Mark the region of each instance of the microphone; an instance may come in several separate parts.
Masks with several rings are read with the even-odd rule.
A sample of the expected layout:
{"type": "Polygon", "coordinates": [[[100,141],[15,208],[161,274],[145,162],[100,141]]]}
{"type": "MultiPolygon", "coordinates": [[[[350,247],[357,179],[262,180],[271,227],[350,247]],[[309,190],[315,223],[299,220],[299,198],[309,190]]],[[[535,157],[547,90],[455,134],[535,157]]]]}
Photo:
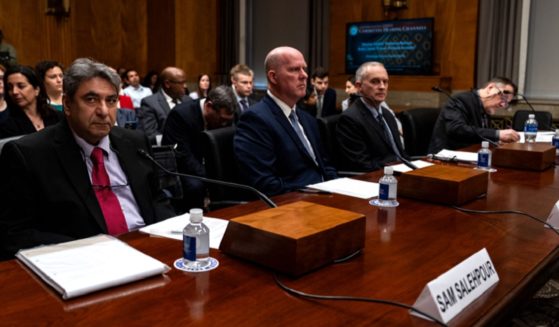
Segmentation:
{"type": "Polygon", "coordinates": [[[137,149],[137,151],[140,155],[154,163],[158,167],[166,173],[172,175],[191,178],[199,180],[207,183],[230,187],[233,188],[241,189],[250,191],[254,193],[264,202],[271,208],[276,208],[277,206],[271,199],[261,192],[254,188],[250,186],[245,185],[231,182],[227,182],[194,175],[187,174],[175,172],[169,170],[162,165],[143,149],[137,149]]]}
{"type": "MultiPolygon", "coordinates": [[[[394,152],[395,156],[403,163],[408,167],[413,170],[418,169],[418,167],[416,166],[408,160],[404,158],[398,153],[395,150],[394,152]]],[[[377,102],[376,101],[362,94],[356,93],[354,94],[355,98],[362,98],[367,99],[373,102],[377,102]]],[[[387,122],[384,119],[383,115],[381,113],[381,118],[385,123],[388,126],[387,122]]],[[[379,107],[381,107],[380,104],[379,107]]]]}
{"type": "MultiPolygon", "coordinates": [[[[528,105],[532,112],[536,117],[537,113],[532,105],[528,100],[523,94],[517,93],[517,95],[521,97],[526,104],[528,105]]],[[[541,126],[541,129],[547,131],[556,131],[552,129],[551,130],[550,126],[541,126]]]]}
{"type": "Polygon", "coordinates": [[[432,88],[431,89],[436,92],[444,94],[448,97],[451,98],[451,94],[447,91],[443,89],[438,86],[432,86],[432,88]]]}

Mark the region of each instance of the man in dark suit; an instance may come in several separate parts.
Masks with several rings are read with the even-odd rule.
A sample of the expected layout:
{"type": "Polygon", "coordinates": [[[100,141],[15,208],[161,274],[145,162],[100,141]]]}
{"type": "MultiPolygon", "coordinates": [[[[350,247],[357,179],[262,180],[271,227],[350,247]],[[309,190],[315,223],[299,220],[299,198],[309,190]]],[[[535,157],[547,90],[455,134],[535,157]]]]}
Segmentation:
{"type": "MultiPolygon", "coordinates": [[[[222,85],[210,91],[207,98],[182,103],[169,113],[163,132],[162,145],[176,145],[178,172],[194,175],[202,176],[206,174],[203,162],[204,152],[202,141],[202,131],[219,128],[231,125],[235,113],[236,99],[230,87],[222,85]]],[[[196,207],[200,208],[204,206],[204,199],[207,192],[203,182],[190,178],[182,178],[184,199],[177,206],[178,211],[186,211],[191,208],[196,207]]]]}
{"type": "Polygon", "coordinates": [[[520,137],[518,133],[512,129],[498,130],[489,126],[489,116],[494,114],[496,110],[507,108],[517,90],[516,86],[509,78],[497,77],[491,80],[481,89],[458,94],[450,99],[441,111],[435,124],[429,148],[429,153],[435,154],[443,149],[456,150],[473,144],[477,144],[486,139],[491,141],[508,143],[518,141],[520,137]]]}
{"type": "Polygon", "coordinates": [[[252,70],[246,65],[242,64],[236,64],[230,71],[230,76],[232,88],[237,100],[239,107],[239,114],[240,114],[247,110],[250,106],[254,105],[257,101],[251,97],[253,90],[253,82],[254,74],[252,70]]]}
{"type": "Polygon", "coordinates": [[[234,148],[242,176],[250,184],[268,195],[280,194],[326,180],[337,178],[335,169],[327,163],[323,154],[316,119],[296,107],[297,101],[305,95],[307,78],[306,63],[302,54],[296,49],[288,47],[280,47],[272,50],[265,59],[265,67],[268,84],[267,95],[257,104],[241,115],[234,139],[234,148]]]}
{"type": "Polygon", "coordinates": [[[344,169],[356,171],[369,171],[379,169],[387,163],[407,158],[399,134],[396,121],[394,115],[390,113],[384,102],[387,96],[389,79],[388,74],[382,63],[376,62],[366,62],[360,66],[356,73],[356,86],[360,97],[343,113],[338,122],[336,130],[344,169]]]}
{"type": "Polygon", "coordinates": [[[192,99],[185,94],[185,90],[186,78],[183,70],[176,67],[167,67],[161,73],[159,77],[160,81],[160,90],[153,95],[143,98],[141,102],[141,106],[138,112],[138,128],[144,131],[153,143],[156,135],[162,135],[164,123],[170,111],[178,104],[192,99]]]}
{"type": "Polygon", "coordinates": [[[167,201],[159,196],[155,171],[152,163],[138,154],[138,148],[149,152],[149,145],[144,134],[114,126],[120,83],[118,75],[107,66],[89,59],[77,59],[66,72],[64,78],[64,113],[67,118],[58,124],[5,145],[0,156],[0,173],[2,182],[0,188],[0,251],[4,257],[13,255],[19,249],[89,237],[101,233],[120,234],[174,215],[167,201]]]}
{"type": "Polygon", "coordinates": [[[315,91],[317,99],[316,107],[316,111],[308,112],[312,115],[316,117],[324,117],[336,114],[340,112],[336,109],[336,91],[329,87],[329,75],[328,71],[321,67],[319,67],[312,73],[311,80],[311,84],[315,91]]]}

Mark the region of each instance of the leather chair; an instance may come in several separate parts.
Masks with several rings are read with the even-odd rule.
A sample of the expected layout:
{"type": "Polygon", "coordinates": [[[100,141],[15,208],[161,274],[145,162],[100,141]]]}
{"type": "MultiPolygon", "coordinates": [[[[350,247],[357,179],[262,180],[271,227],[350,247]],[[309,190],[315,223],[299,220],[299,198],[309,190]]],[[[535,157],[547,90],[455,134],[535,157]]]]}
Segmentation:
{"type": "MultiPolygon", "coordinates": [[[[524,122],[528,119],[528,115],[534,113],[532,110],[519,110],[514,113],[512,121],[512,128],[517,131],[524,131],[524,122]]],[[[535,116],[538,123],[538,130],[552,130],[552,113],[545,111],[535,111],[535,116]]]]}
{"type": "MultiPolygon", "coordinates": [[[[235,127],[231,126],[212,130],[203,131],[202,134],[203,145],[205,150],[204,157],[206,173],[206,177],[217,180],[238,183],[242,183],[239,173],[236,158],[234,154],[233,143],[233,139],[235,132],[235,127]]],[[[251,200],[258,199],[255,195],[247,191],[237,189],[230,187],[208,184],[209,195],[212,209],[242,203],[251,200]]]]}
{"type": "Polygon", "coordinates": [[[341,115],[340,114],[317,118],[321,142],[327,157],[332,165],[338,169],[340,165],[341,161],[338,151],[339,147],[337,143],[336,130],[336,125],[341,115]]]}
{"type": "Polygon", "coordinates": [[[20,138],[25,135],[17,135],[19,136],[7,137],[9,138],[0,139],[0,154],[5,144],[11,141],[16,140],[20,138]]]}
{"type": "Polygon", "coordinates": [[[440,108],[417,108],[400,112],[397,115],[402,124],[405,148],[406,152],[409,156],[423,156],[428,154],[428,148],[431,138],[434,126],[440,112],[440,108]]]}

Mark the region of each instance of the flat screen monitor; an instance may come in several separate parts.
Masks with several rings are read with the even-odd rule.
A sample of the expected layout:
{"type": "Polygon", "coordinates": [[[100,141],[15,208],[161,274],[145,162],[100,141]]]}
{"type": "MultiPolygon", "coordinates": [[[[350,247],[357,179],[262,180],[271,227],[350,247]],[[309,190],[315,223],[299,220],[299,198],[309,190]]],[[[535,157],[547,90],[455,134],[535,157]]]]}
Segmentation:
{"type": "Polygon", "coordinates": [[[346,33],[346,74],[353,74],[362,63],[369,61],[378,61],[384,64],[389,74],[406,75],[432,75],[433,39],[434,18],[421,18],[390,21],[368,22],[356,22],[347,24],[346,33]]]}

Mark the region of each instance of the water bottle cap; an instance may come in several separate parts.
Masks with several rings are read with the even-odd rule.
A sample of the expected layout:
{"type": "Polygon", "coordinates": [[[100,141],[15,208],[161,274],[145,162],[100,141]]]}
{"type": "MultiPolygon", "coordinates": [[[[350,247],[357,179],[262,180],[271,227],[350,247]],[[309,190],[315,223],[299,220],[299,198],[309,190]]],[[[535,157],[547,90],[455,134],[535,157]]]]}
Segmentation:
{"type": "Polygon", "coordinates": [[[384,169],[384,174],[387,175],[392,175],[393,173],[393,167],[391,166],[385,166],[384,169]]]}
{"type": "Polygon", "coordinates": [[[193,208],[192,210],[191,208],[189,212],[190,216],[190,222],[197,223],[198,223],[202,222],[203,218],[203,210],[198,208],[193,208]]]}
{"type": "Polygon", "coordinates": [[[482,141],[482,148],[488,148],[489,146],[489,142],[487,141],[482,141]]]}
{"type": "Polygon", "coordinates": [[[529,119],[534,119],[535,118],[535,114],[529,114],[528,118],[529,116],[529,119]]]}
{"type": "Polygon", "coordinates": [[[556,129],[555,131],[556,135],[559,135],[559,129],[556,129]]]}

